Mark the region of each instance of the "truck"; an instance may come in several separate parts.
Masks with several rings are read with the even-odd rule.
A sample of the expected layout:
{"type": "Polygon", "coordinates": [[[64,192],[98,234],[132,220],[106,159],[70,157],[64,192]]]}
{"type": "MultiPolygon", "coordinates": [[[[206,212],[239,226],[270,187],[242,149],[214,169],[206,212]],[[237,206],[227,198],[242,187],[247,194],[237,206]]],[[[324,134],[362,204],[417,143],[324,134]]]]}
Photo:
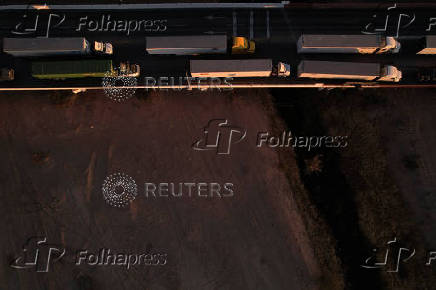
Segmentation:
{"type": "Polygon", "coordinates": [[[34,57],[43,56],[66,55],[78,55],[101,54],[105,54],[109,55],[113,54],[113,49],[112,44],[95,41],[91,44],[85,37],[72,37],[70,38],[3,38],[3,52],[18,57],[34,57]]]}
{"type": "Polygon", "coordinates": [[[188,36],[152,36],[146,37],[146,51],[148,54],[163,55],[188,55],[211,54],[225,54],[229,52],[228,49],[230,43],[231,46],[230,54],[251,54],[255,52],[255,42],[244,37],[232,37],[229,41],[227,35],[190,35],[188,36]]]}
{"type": "Polygon", "coordinates": [[[119,76],[132,77],[139,77],[140,75],[140,66],[137,64],[131,64],[128,62],[121,62],[119,68],[117,69],[117,73],[119,76]]]}
{"type": "Polygon", "coordinates": [[[297,44],[297,49],[298,53],[349,53],[370,54],[393,53],[399,53],[401,45],[394,37],[388,37],[380,35],[324,35],[304,34],[299,37],[297,44]]]}
{"type": "Polygon", "coordinates": [[[62,79],[73,78],[96,77],[118,76],[135,77],[140,75],[140,69],[139,65],[127,63],[121,63],[119,69],[114,69],[112,62],[112,60],[98,59],[88,59],[84,60],[56,61],[38,61],[32,62],[32,77],[40,79],[62,79]]]}
{"type": "Polygon", "coordinates": [[[232,59],[230,60],[190,60],[190,75],[193,77],[267,77],[274,76],[285,77],[290,75],[290,65],[280,62],[274,67],[271,59],[232,59]]]}
{"type": "Polygon", "coordinates": [[[298,77],[301,78],[324,79],[349,79],[371,81],[377,81],[400,82],[403,73],[394,66],[390,65],[382,65],[378,63],[364,63],[342,62],[323,61],[303,60],[298,64],[298,77]]]}
{"type": "Polygon", "coordinates": [[[424,42],[423,46],[421,50],[416,53],[418,54],[424,55],[427,54],[436,54],[436,35],[426,35],[428,36],[425,36],[423,43],[424,42]]]}
{"type": "Polygon", "coordinates": [[[14,70],[9,68],[0,68],[0,81],[7,81],[14,80],[14,70]]]}

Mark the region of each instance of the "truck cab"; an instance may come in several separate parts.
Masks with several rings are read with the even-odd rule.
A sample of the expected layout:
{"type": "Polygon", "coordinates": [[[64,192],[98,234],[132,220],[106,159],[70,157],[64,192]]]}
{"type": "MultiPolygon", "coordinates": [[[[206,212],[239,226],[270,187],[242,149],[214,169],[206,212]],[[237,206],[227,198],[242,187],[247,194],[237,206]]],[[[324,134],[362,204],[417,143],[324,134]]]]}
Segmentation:
{"type": "Polygon", "coordinates": [[[98,53],[112,55],[113,53],[113,48],[111,43],[106,43],[95,41],[94,40],[94,45],[93,47],[94,51],[98,53]]]}
{"type": "Polygon", "coordinates": [[[386,42],[384,47],[380,48],[377,52],[379,54],[388,52],[393,53],[397,53],[400,51],[401,45],[394,37],[386,37],[386,42]]]}
{"type": "Polygon", "coordinates": [[[120,76],[133,77],[139,77],[140,75],[140,66],[137,64],[131,64],[128,62],[122,63],[120,63],[120,67],[119,74],[120,76]]]}
{"type": "Polygon", "coordinates": [[[232,54],[251,54],[255,52],[255,43],[253,40],[249,40],[245,37],[232,37],[232,54]]]}
{"type": "Polygon", "coordinates": [[[1,68],[0,71],[0,81],[7,81],[14,80],[14,70],[12,69],[5,68],[1,68]]]}
{"type": "Polygon", "coordinates": [[[379,81],[398,82],[401,80],[402,76],[402,72],[396,68],[397,67],[391,65],[387,65],[387,66],[382,67],[380,76],[378,79],[379,81]]]}
{"type": "Polygon", "coordinates": [[[290,75],[290,65],[286,63],[281,62],[280,61],[274,69],[273,74],[273,75],[279,77],[289,77],[290,75]]]}

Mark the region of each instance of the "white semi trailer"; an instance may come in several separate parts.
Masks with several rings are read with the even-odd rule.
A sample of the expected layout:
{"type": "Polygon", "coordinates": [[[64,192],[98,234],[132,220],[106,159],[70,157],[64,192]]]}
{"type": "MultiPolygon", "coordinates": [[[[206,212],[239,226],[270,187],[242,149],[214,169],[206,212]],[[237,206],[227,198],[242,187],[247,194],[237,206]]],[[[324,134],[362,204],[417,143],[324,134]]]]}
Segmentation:
{"type": "Polygon", "coordinates": [[[383,65],[376,63],[364,63],[342,62],[320,61],[315,61],[305,60],[300,62],[298,69],[298,77],[301,78],[324,79],[350,79],[354,80],[377,81],[400,82],[403,73],[394,66],[390,65],[383,65]]]}
{"type": "Polygon", "coordinates": [[[85,55],[94,53],[99,54],[112,54],[113,52],[112,44],[95,41],[91,44],[85,37],[72,37],[70,38],[3,38],[3,52],[20,57],[46,56],[63,55],[85,55]]]}
{"type": "Polygon", "coordinates": [[[298,53],[348,53],[371,54],[378,53],[376,54],[387,53],[398,53],[400,49],[401,45],[395,38],[378,35],[324,35],[302,34],[297,43],[297,47],[298,53]]]}
{"type": "Polygon", "coordinates": [[[420,50],[417,54],[436,54],[436,35],[426,35],[424,41],[424,48],[420,50]]]}
{"type": "Polygon", "coordinates": [[[230,39],[225,35],[188,35],[184,36],[152,36],[146,37],[146,51],[148,54],[159,55],[189,55],[212,54],[224,54],[228,53],[235,54],[251,54],[255,52],[255,42],[244,37],[233,37],[230,39]],[[231,49],[228,48],[230,43],[231,49]]]}
{"type": "Polygon", "coordinates": [[[277,76],[282,77],[286,77],[290,75],[290,65],[280,62],[274,67],[271,59],[233,59],[231,60],[190,60],[190,73],[192,77],[264,77],[277,76]]]}

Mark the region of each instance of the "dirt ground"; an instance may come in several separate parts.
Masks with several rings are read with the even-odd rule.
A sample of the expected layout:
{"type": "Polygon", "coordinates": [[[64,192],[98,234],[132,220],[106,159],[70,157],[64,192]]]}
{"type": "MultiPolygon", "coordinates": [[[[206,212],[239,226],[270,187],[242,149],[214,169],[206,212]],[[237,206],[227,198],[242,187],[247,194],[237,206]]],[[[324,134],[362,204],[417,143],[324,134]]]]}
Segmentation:
{"type": "Polygon", "coordinates": [[[436,105],[436,94],[430,90],[336,90],[319,92],[315,90],[237,90],[229,92],[143,92],[126,103],[115,103],[99,92],[70,96],[64,93],[2,93],[0,100],[0,191],[3,234],[0,239],[0,289],[317,289],[432,289],[435,282],[435,265],[426,266],[430,252],[435,250],[435,192],[436,136],[433,127],[436,105]],[[180,198],[147,198],[144,193],[145,182],[160,183],[199,182],[233,183],[234,196],[225,198],[184,197],[180,198]],[[300,149],[256,147],[257,132],[269,132],[278,136],[285,128],[298,136],[348,136],[348,147],[340,149],[321,148],[308,152],[300,149]],[[66,256],[51,265],[49,273],[37,273],[34,268],[14,270],[8,264],[22,254],[22,245],[32,236],[46,237],[50,244],[66,249],[66,256]],[[194,151],[191,144],[203,137],[203,129],[211,119],[227,119],[230,125],[247,131],[246,139],[232,146],[230,155],[218,155],[213,151],[194,151]],[[167,262],[165,266],[105,266],[75,265],[80,249],[95,253],[104,248],[119,253],[165,253],[167,262]],[[129,207],[120,209],[109,206],[103,198],[102,185],[107,176],[117,172],[128,174],[136,181],[139,194],[129,207]],[[384,269],[363,269],[362,265],[375,247],[383,255],[387,242],[395,238],[405,248],[417,251],[408,262],[402,261],[398,272],[387,272],[396,264],[392,259],[384,269]]]}
{"type": "Polygon", "coordinates": [[[317,289],[322,275],[304,224],[294,199],[294,192],[280,164],[278,151],[268,148],[256,148],[256,132],[277,130],[282,121],[272,119],[272,106],[267,91],[246,90],[229,92],[168,92],[150,93],[122,104],[115,103],[103,96],[103,92],[91,92],[65,99],[61,94],[32,93],[2,94],[0,100],[0,197],[1,227],[0,250],[0,289],[317,289]],[[234,183],[234,196],[226,198],[183,197],[179,198],[145,198],[144,182],[203,182],[234,183]],[[101,247],[122,253],[141,253],[158,252],[167,254],[167,264],[163,266],[136,266],[128,270],[121,266],[94,267],[86,265],[75,266],[75,253],[83,248],[96,253],[101,247]],[[233,145],[231,155],[218,155],[211,151],[194,151],[190,146],[202,136],[202,129],[213,118],[228,119],[231,124],[248,130],[246,141],[233,145]],[[66,249],[66,256],[54,264],[48,273],[38,273],[33,269],[12,269],[7,265],[20,254],[24,241],[33,236],[45,236],[49,243],[66,249]],[[124,172],[136,180],[139,194],[129,207],[120,209],[109,206],[102,196],[102,185],[105,178],[114,172],[124,172]]]}
{"type": "MultiPolygon", "coordinates": [[[[436,145],[436,137],[434,129],[436,106],[436,96],[433,90],[335,90],[322,92],[306,91],[294,92],[294,100],[291,104],[299,111],[303,111],[299,120],[299,130],[304,132],[319,131],[329,135],[345,135],[349,136],[347,149],[317,153],[323,165],[322,172],[304,178],[306,187],[310,189],[315,202],[332,229],[337,246],[336,254],[344,263],[347,284],[350,289],[369,289],[364,284],[379,289],[434,289],[435,277],[435,263],[428,264],[430,252],[435,250],[436,243],[434,229],[436,222],[434,210],[436,200],[435,193],[436,156],[433,149],[436,145]],[[387,241],[396,240],[399,245],[414,254],[410,259],[399,263],[399,270],[395,272],[396,248],[390,249],[389,264],[378,269],[365,269],[361,267],[367,257],[372,256],[372,248],[378,251],[377,259],[381,262],[387,247],[387,241]],[[367,279],[372,273],[373,279],[367,279]],[[336,169],[336,174],[330,174],[336,169]]],[[[312,157],[300,153],[299,159],[312,157]]]]}
{"type": "Polygon", "coordinates": [[[403,196],[410,204],[418,224],[425,237],[425,244],[432,248],[436,248],[436,232],[432,231],[436,223],[436,214],[434,210],[436,203],[436,149],[436,133],[434,125],[436,121],[436,95],[434,91],[411,90],[407,92],[398,92],[398,97],[389,102],[392,111],[387,122],[382,125],[382,134],[391,137],[385,140],[389,168],[403,196]]]}

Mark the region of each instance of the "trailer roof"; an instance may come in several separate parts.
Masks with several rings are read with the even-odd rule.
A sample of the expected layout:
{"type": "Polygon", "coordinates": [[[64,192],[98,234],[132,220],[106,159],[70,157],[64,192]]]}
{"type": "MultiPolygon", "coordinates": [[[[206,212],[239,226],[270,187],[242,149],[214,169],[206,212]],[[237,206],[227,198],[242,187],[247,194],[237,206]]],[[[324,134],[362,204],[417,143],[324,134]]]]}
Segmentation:
{"type": "Polygon", "coordinates": [[[85,37],[74,37],[70,38],[3,38],[3,50],[6,51],[68,51],[83,50],[85,47],[85,37]]]}
{"type": "Polygon", "coordinates": [[[102,72],[100,73],[111,72],[113,69],[112,64],[112,60],[75,60],[71,61],[54,61],[36,62],[32,62],[32,74],[37,74],[41,75],[46,74],[69,74],[73,73],[78,74],[85,73],[102,72]]]}
{"type": "Polygon", "coordinates": [[[304,47],[379,47],[381,40],[381,36],[377,35],[324,35],[302,34],[302,43],[304,47]]]}
{"type": "Polygon", "coordinates": [[[204,72],[236,72],[267,71],[272,71],[272,59],[243,59],[241,60],[190,60],[190,65],[191,73],[204,72]]]}
{"type": "Polygon", "coordinates": [[[197,48],[212,48],[216,47],[226,49],[227,45],[227,35],[201,35],[199,36],[154,36],[146,37],[146,49],[164,49],[166,48],[171,49],[197,48]]]}
{"type": "Polygon", "coordinates": [[[322,74],[341,75],[355,75],[374,76],[378,76],[380,72],[380,64],[376,63],[362,63],[342,62],[320,61],[311,61],[305,60],[301,61],[299,66],[304,73],[322,74]]]}

